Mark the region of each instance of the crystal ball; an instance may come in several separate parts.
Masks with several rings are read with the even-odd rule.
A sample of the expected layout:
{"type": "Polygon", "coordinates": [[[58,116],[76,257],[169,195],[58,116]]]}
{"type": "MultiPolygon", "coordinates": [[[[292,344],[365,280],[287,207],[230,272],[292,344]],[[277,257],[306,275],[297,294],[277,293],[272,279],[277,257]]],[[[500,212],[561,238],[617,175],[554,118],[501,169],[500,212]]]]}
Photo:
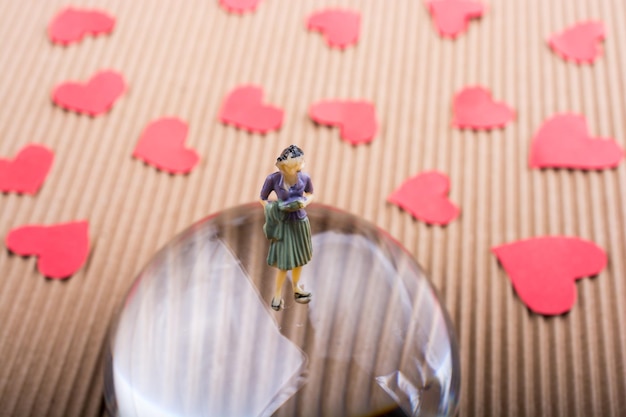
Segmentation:
{"type": "Polygon", "coordinates": [[[269,308],[275,285],[276,269],[266,264],[269,243],[263,234],[264,212],[259,203],[240,206],[217,213],[189,227],[157,253],[134,282],[111,329],[105,359],[105,396],[109,415],[124,417],[224,416],[450,416],[456,413],[459,393],[460,370],[458,349],[451,322],[427,276],[406,250],[381,229],[353,215],[327,206],[312,204],[307,209],[312,231],[313,258],[302,270],[300,284],[313,295],[309,304],[296,304],[288,276],[283,289],[285,309],[277,312],[269,308]]]}

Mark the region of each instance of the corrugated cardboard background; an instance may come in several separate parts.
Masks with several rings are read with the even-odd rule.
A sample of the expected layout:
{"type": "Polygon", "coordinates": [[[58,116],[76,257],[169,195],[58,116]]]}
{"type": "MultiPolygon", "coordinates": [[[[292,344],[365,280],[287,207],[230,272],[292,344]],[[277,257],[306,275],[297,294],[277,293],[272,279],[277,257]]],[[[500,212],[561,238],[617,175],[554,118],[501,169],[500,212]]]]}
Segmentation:
{"type": "Polygon", "coordinates": [[[45,280],[36,270],[36,260],[0,252],[0,416],[93,416],[102,414],[102,353],[109,321],[135,276],[156,250],[189,224],[219,210],[256,199],[261,184],[281,149],[293,141],[307,153],[307,170],[314,178],[317,200],[359,215],[394,235],[429,272],[456,326],[461,349],[462,387],[460,415],[626,416],[626,293],[625,272],[626,168],[595,172],[527,169],[530,138],[545,118],[557,112],[571,111],[586,114],[591,133],[626,143],[626,4],[621,0],[490,0],[487,14],[455,41],[438,38],[421,0],[264,0],[255,13],[242,16],[228,14],[213,0],[75,0],[72,5],[104,8],[118,18],[114,33],[66,47],[52,45],[46,35],[46,24],[65,3],[61,1],[0,1],[0,156],[11,157],[26,143],[41,143],[55,150],[56,156],[50,176],[37,196],[0,195],[0,235],[23,224],[48,224],[88,218],[92,248],[87,265],[68,281],[45,280]],[[530,313],[515,295],[508,279],[489,250],[495,244],[546,234],[576,235],[594,241],[607,250],[610,265],[597,278],[578,281],[578,302],[569,314],[549,319],[530,313]],[[201,164],[188,176],[170,176],[131,158],[132,151],[145,124],[162,115],[176,115],[190,122],[189,144],[201,154],[201,164]],[[407,177],[432,168],[448,173],[452,186],[450,196],[462,209],[461,217],[445,228],[427,226],[384,200],[407,177]],[[105,67],[122,71],[131,89],[107,115],[92,118],[62,111],[50,102],[50,90],[62,80],[84,80],[105,67]],[[340,140],[337,130],[314,125],[306,115],[310,103],[331,97],[368,99],[376,103],[381,130],[372,144],[354,147],[340,140]],[[243,82],[263,85],[268,101],[287,110],[282,130],[266,135],[252,135],[218,123],[216,116],[223,96],[243,82]],[[491,88],[495,97],[516,107],[518,119],[503,130],[478,133],[451,129],[451,98],[456,90],[475,83],[491,88]],[[563,62],[546,47],[545,38],[578,20],[602,19],[608,28],[604,54],[592,67],[563,62]],[[362,33],[358,46],[342,51],[329,49],[318,34],[305,31],[305,16],[325,6],[349,7],[362,12],[362,33]]]}

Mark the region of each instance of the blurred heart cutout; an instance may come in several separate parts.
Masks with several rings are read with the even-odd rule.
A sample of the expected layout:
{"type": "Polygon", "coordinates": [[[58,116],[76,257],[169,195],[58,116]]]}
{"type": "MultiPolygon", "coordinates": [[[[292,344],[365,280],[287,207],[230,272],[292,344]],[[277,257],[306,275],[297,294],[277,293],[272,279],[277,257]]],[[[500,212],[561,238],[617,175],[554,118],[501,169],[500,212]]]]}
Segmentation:
{"type": "Polygon", "coordinates": [[[447,225],[459,215],[460,211],[448,198],[448,194],[450,189],[450,182],[448,176],[440,172],[434,171],[427,171],[408,179],[387,198],[387,201],[396,205],[408,212],[415,218],[423,221],[429,224],[442,225],[447,225]]]}
{"type": "Polygon", "coordinates": [[[331,47],[344,48],[357,43],[359,37],[360,25],[360,14],[351,10],[335,9],[329,9],[313,13],[307,20],[307,28],[313,31],[317,31],[323,34],[327,44],[331,47]]]}
{"type": "Polygon", "coordinates": [[[529,159],[530,168],[564,168],[588,170],[598,170],[617,167],[623,158],[623,150],[613,138],[598,138],[590,136],[588,132],[586,118],[582,115],[566,113],[556,115],[545,121],[533,137],[529,159]]]}
{"type": "Polygon", "coordinates": [[[126,85],[122,75],[114,71],[107,70],[99,72],[93,75],[87,83],[71,82],[65,82],[55,87],[52,94],[52,98],[53,102],[64,109],[95,116],[105,113],[110,110],[115,102],[126,90],[126,85]]]}
{"type": "Polygon", "coordinates": [[[263,104],[263,97],[264,93],[262,88],[250,85],[248,86],[240,86],[231,91],[224,101],[219,114],[219,119],[226,124],[230,124],[242,129],[252,132],[266,133],[273,130],[277,130],[281,127],[284,113],[282,109],[274,106],[263,104]]]}
{"type": "Polygon", "coordinates": [[[578,23],[566,29],[563,32],[552,35],[547,42],[553,51],[564,59],[580,63],[592,64],[602,53],[601,43],[606,37],[604,23],[597,21],[591,21],[578,23]]]}
{"type": "Polygon", "coordinates": [[[463,129],[487,130],[491,129],[504,127],[506,124],[515,119],[515,111],[504,103],[493,100],[491,92],[483,87],[478,86],[465,88],[456,94],[453,101],[453,126],[463,129]]]}
{"type": "Polygon", "coordinates": [[[364,144],[371,142],[376,134],[378,129],[375,106],[371,103],[363,100],[358,101],[348,100],[327,100],[314,103],[309,110],[309,116],[315,122],[323,125],[340,126],[340,137],[352,145],[364,144]]]}
{"type": "Polygon", "coordinates": [[[184,147],[188,132],[188,127],[186,123],[178,118],[169,117],[165,117],[150,122],[145,128],[133,152],[133,156],[159,169],[173,174],[180,173],[188,173],[196,166],[199,161],[199,157],[195,150],[184,147]]]}
{"type": "Polygon", "coordinates": [[[455,38],[467,29],[470,20],[481,17],[485,11],[485,7],[481,2],[464,0],[435,0],[427,2],[427,6],[439,34],[443,37],[455,38]]]}
{"type": "Polygon", "coordinates": [[[599,274],[605,267],[607,263],[607,257],[605,251],[592,242],[575,237],[548,236],[522,240],[492,248],[492,252],[495,254],[507,273],[515,291],[527,307],[533,312],[544,315],[558,315],[570,311],[576,300],[577,294],[575,281],[582,278],[599,274]]]}
{"type": "Polygon", "coordinates": [[[69,7],[60,11],[50,22],[48,28],[48,35],[51,41],[58,44],[66,45],[80,41],[89,34],[94,36],[111,33],[115,25],[115,18],[104,12],[96,10],[80,9],[69,7]]]}
{"type": "Polygon", "coordinates": [[[0,191],[5,192],[13,192],[34,195],[39,190],[46,178],[52,165],[54,158],[54,153],[46,147],[41,145],[31,144],[22,148],[13,160],[0,159],[0,191]]]}
{"type": "Polygon", "coordinates": [[[254,11],[260,2],[262,0],[220,0],[221,6],[230,12],[235,13],[242,14],[242,13],[254,11]]]}
{"type": "Polygon", "coordinates": [[[7,248],[12,252],[22,256],[30,256],[34,255],[38,257],[38,270],[46,277],[54,279],[65,279],[70,277],[82,267],[87,259],[89,252],[89,240],[88,231],[89,225],[87,221],[76,221],[47,226],[37,225],[27,225],[11,230],[5,240],[7,248]]]}

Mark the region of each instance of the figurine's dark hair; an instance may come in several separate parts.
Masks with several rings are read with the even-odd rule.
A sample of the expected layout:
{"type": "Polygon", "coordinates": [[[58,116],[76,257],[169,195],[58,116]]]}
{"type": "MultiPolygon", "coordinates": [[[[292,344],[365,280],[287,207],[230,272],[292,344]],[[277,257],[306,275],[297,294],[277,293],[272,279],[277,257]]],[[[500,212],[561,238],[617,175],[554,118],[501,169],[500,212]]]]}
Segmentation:
{"type": "Polygon", "coordinates": [[[277,159],[275,164],[278,164],[290,158],[296,158],[304,156],[304,152],[298,146],[294,145],[290,145],[289,147],[285,148],[277,159]]]}

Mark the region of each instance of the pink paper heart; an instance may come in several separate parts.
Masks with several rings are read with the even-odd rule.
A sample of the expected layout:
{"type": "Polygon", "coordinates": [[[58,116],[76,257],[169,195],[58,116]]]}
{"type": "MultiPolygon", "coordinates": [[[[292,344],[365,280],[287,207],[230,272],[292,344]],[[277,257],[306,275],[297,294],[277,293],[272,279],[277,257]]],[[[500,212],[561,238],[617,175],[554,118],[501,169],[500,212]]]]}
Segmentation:
{"type": "Polygon", "coordinates": [[[6,238],[6,246],[10,251],[23,256],[30,256],[34,255],[38,257],[38,270],[46,277],[56,279],[66,279],[79,270],[84,264],[88,256],[89,250],[88,221],[77,221],[48,226],[34,225],[27,225],[11,230],[6,238]]]}
{"type": "Polygon", "coordinates": [[[185,142],[188,132],[188,127],[185,122],[177,118],[160,118],[150,123],[144,130],[133,152],[133,156],[159,169],[172,173],[188,173],[196,166],[199,160],[198,154],[192,149],[188,149],[184,147],[185,142]]]}
{"type": "Polygon", "coordinates": [[[39,190],[48,174],[54,158],[54,153],[45,146],[32,144],[22,148],[13,160],[0,159],[0,191],[5,192],[13,192],[34,195],[39,190]]]}
{"type": "Polygon", "coordinates": [[[95,74],[87,83],[67,82],[61,84],[55,87],[52,94],[52,99],[55,104],[65,109],[94,116],[102,114],[110,110],[115,102],[126,90],[126,85],[122,75],[114,71],[102,71],[95,74]]]}
{"type": "Polygon", "coordinates": [[[262,0],[220,0],[220,5],[227,10],[232,13],[237,13],[241,14],[242,13],[254,11],[260,2],[262,0]]]}
{"type": "Polygon", "coordinates": [[[485,7],[481,2],[464,0],[434,0],[427,3],[428,8],[438,32],[443,37],[447,37],[454,38],[467,29],[470,20],[481,17],[485,11],[485,7]]]}
{"type": "Polygon", "coordinates": [[[263,92],[262,88],[255,86],[240,86],[233,90],[225,99],[223,103],[219,114],[219,118],[223,123],[230,124],[242,129],[252,132],[266,133],[273,130],[277,130],[281,127],[284,113],[282,109],[269,105],[263,104],[263,92]]]}
{"type": "Polygon", "coordinates": [[[388,201],[398,206],[409,213],[417,219],[430,224],[442,225],[446,225],[459,216],[460,210],[447,198],[450,188],[450,182],[448,176],[442,173],[435,171],[427,171],[408,179],[388,197],[388,201]]]}
{"type": "Polygon", "coordinates": [[[482,87],[468,87],[456,94],[453,103],[453,112],[454,116],[453,123],[455,127],[463,129],[467,128],[481,130],[486,130],[503,127],[509,122],[515,119],[515,111],[507,105],[505,103],[494,101],[490,91],[482,87]]]}
{"type": "Polygon", "coordinates": [[[309,114],[312,120],[320,124],[340,127],[340,137],[353,145],[357,145],[371,142],[376,134],[378,127],[375,108],[373,104],[367,101],[337,100],[328,100],[315,103],[309,108],[309,114]]]}
{"type": "Polygon", "coordinates": [[[544,315],[558,315],[570,311],[574,304],[577,296],[575,281],[582,278],[599,274],[606,267],[607,259],[605,252],[599,247],[595,243],[575,237],[554,237],[550,236],[517,241],[492,248],[492,252],[496,255],[509,277],[517,294],[527,307],[534,312],[544,315]]]}
{"type": "Polygon", "coordinates": [[[578,23],[566,29],[562,32],[553,35],[549,38],[548,43],[552,50],[564,59],[580,63],[585,63],[592,64],[602,53],[601,43],[605,38],[605,31],[603,22],[586,22],[578,23]]]}
{"type": "Polygon", "coordinates": [[[88,35],[110,34],[113,30],[115,25],[115,18],[104,12],[95,10],[79,9],[69,7],[62,10],[53,18],[48,27],[48,33],[49,37],[52,42],[65,45],[78,42],[88,35]]]}
{"type": "Polygon", "coordinates": [[[332,47],[344,48],[357,43],[359,37],[360,23],[360,14],[354,11],[339,9],[329,9],[314,13],[307,19],[307,29],[320,32],[324,35],[327,44],[332,47]]]}
{"type": "Polygon", "coordinates": [[[623,150],[613,138],[595,138],[589,135],[586,120],[583,115],[565,113],[556,115],[547,120],[534,135],[530,151],[529,164],[531,168],[565,168],[589,170],[597,170],[616,167],[623,157],[623,150]]]}

